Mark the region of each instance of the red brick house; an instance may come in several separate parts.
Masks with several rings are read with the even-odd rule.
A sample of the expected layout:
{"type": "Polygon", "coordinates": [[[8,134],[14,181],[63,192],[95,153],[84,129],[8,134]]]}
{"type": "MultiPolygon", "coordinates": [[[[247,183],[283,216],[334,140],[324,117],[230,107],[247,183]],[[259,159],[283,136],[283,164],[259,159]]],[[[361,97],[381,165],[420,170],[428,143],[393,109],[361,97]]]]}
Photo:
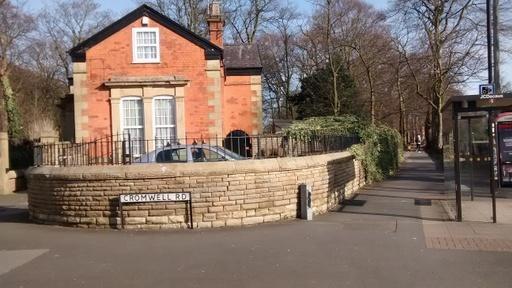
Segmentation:
{"type": "Polygon", "coordinates": [[[262,132],[261,66],[256,46],[223,45],[223,21],[218,4],[211,4],[208,21],[210,40],[204,39],[148,6],[141,6],[70,50],[73,66],[71,91],[73,112],[68,114],[73,120],[72,128],[75,139],[88,139],[129,132],[133,138],[145,139],[199,137],[225,137],[233,131],[242,131],[250,136],[262,132]]]}

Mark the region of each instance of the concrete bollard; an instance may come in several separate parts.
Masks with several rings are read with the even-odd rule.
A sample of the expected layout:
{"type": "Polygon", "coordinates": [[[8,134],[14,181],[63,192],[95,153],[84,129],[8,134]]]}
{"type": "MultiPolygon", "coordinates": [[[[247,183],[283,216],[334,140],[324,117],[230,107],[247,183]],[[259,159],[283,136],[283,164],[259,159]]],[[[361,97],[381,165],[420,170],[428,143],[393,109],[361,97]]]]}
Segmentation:
{"type": "Polygon", "coordinates": [[[301,214],[300,212],[301,219],[308,220],[312,220],[313,218],[312,201],[312,191],[311,186],[304,184],[300,184],[299,186],[300,198],[301,214]]]}

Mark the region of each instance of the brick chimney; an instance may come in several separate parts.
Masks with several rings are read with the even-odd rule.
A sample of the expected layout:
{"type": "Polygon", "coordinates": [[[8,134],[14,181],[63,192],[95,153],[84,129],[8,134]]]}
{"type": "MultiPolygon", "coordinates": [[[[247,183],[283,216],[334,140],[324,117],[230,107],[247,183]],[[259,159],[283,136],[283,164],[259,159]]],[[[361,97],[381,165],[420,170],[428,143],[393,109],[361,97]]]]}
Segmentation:
{"type": "Polygon", "coordinates": [[[208,11],[208,16],[207,20],[208,24],[210,41],[216,45],[222,48],[223,46],[223,40],[224,20],[221,9],[221,4],[219,0],[214,0],[209,4],[208,11]]]}

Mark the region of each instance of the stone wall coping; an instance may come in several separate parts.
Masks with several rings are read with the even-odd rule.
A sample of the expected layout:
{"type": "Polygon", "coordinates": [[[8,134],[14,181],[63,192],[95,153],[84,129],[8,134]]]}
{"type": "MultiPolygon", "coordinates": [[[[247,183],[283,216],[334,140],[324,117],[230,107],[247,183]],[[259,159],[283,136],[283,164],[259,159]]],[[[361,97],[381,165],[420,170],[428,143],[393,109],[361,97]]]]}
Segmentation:
{"type": "Polygon", "coordinates": [[[7,173],[7,177],[10,179],[15,179],[20,177],[24,177],[25,173],[25,171],[23,170],[9,170],[7,173]]]}
{"type": "Polygon", "coordinates": [[[161,164],[135,164],[123,166],[112,166],[108,165],[100,166],[53,167],[49,166],[35,167],[29,168],[25,173],[28,178],[32,179],[41,177],[46,179],[63,180],[93,180],[97,179],[104,180],[152,178],[187,176],[209,176],[224,175],[244,173],[265,173],[277,171],[297,170],[327,165],[325,164],[332,161],[349,161],[355,158],[349,151],[310,156],[253,160],[234,161],[203,163],[183,163],[161,164]]]}

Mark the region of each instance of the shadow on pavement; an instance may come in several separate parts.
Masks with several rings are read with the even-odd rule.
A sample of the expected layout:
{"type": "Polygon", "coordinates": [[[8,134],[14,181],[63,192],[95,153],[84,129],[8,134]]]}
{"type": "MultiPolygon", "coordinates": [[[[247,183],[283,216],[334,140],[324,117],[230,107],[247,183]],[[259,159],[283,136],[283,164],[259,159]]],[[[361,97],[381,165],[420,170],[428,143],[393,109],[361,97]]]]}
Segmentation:
{"type": "Polygon", "coordinates": [[[398,214],[389,213],[369,212],[360,212],[352,211],[348,212],[339,210],[334,212],[339,212],[358,215],[363,215],[382,216],[393,217],[402,218],[406,218],[419,220],[440,221],[444,221],[446,220],[442,217],[428,217],[412,215],[398,214]]]}
{"type": "Polygon", "coordinates": [[[336,212],[359,215],[366,215],[383,216],[425,220],[445,220],[444,210],[438,200],[445,200],[444,190],[443,186],[444,182],[442,174],[436,169],[434,161],[425,153],[408,153],[407,160],[403,164],[397,175],[388,178],[387,180],[367,186],[360,190],[358,194],[352,199],[344,201],[341,206],[336,212]]]}
{"type": "Polygon", "coordinates": [[[23,208],[9,207],[0,206],[0,223],[30,223],[28,210],[27,208],[23,208]]]}

